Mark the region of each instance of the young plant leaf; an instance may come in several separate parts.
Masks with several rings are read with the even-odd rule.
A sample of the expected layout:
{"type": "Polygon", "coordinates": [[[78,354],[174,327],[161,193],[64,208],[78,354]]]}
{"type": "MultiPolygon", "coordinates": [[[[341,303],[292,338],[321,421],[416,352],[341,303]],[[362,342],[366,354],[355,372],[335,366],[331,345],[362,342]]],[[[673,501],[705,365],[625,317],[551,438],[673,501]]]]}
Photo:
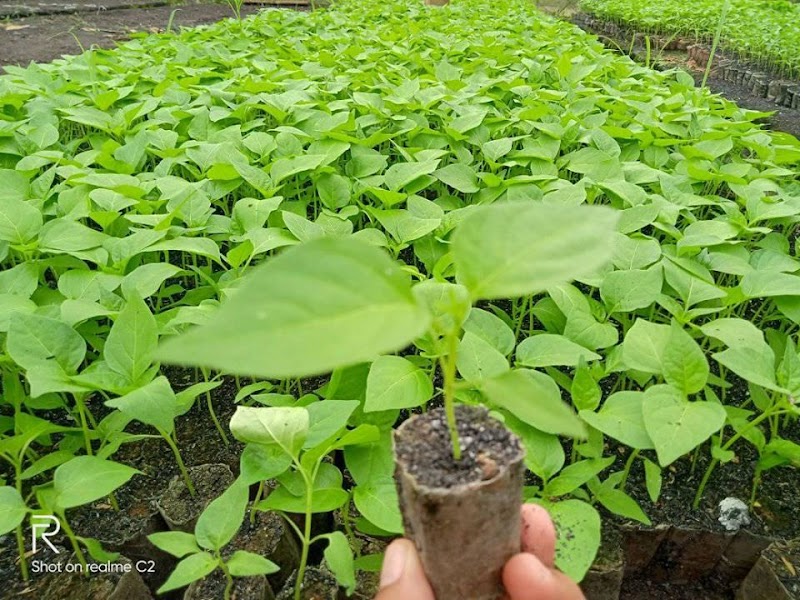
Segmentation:
{"type": "Polygon", "coordinates": [[[234,483],[208,505],[199,516],[195,529],[195,535],[197,542],[202,548],[213,551],[219,551],[236,535],[244,518],[249,498],[249,489],[247,484],[238,478],[234,483]]]}
{"type": "Polygon", "coordinates": [[[376,359],[371,365],[367,381],[366,400],[364,406],[364,412],[382,411],[394,409],[415,408],[423,405],[433,396],[433,385],[429,377],[420,369],[405,358],[394,356],[383,356],[376,359]]]}
{"type": "Polygon", "coordinates": [[[594,274],[611,259],[613,248],[613,237],[617,216],[616,212],[605,207],[563,206],[512,203],[479,208],[471,212],[455,231],[452,246],[458,282],[466,286],[474,299],[486,299],[516,297],[541,292],[552,286],[594,274]]]}
{"type": "Polygon", "coordinates": [[[320,239],[291,249],[254,270],[245,283],[208,323],[164,344],[157,356],[166,362],[197,364],[234,373],[270,378],[280,378],[317,375],[344,366],[373,360],[377,355],[397,350],[425,331],[429,322],[428,314],[415,302],[406,276],[382,251],[353,240],[320,239]]]}
{"type": "Polygon", "coordinates": [[[118,488],[128,482],[139,471],[125,465],[93,456],[78,456],[58,467],[55,471],[53,482],[55,494],[55,504],[62,510],[87,504],[110,494],[118,488]]]}
{"type": "Polygon", "coordinates": [[[324,551],[325,562],[335,577],[340,586],[344,587],[347,595],[351,595],[355,589],[356,585],[354,561],[353,551],[347,537],[344,533],[337,531],[323,536],[328,540],[328,544],[324,551]]]}
{"type": "Polygon", "coordinates": [[[207,576],[219,566],[218,560],[213,556],[205,551],[188,556],[179,562],[165,583],[158,589],[158,593],[161,594],[184,587],[195,581],[207,576]]]}
{"type": "Polygon", "coordinates": [[[236,550],[226,562],[227,567],[231,575],[235,577],[250,577],[260,575],[267,575],[279,572],[280,567],[263,556],[244,550],[236,550]]]}
{"type": "Polygon", "coordinates": [[[296,458],[303,446],[309,431],[310,419],[308,409],[300,407],[272,407],[256,408],[239,406],[230,422],[231,433],[240,441],[247,443],[278,446],[288,455],[296,458]]]}

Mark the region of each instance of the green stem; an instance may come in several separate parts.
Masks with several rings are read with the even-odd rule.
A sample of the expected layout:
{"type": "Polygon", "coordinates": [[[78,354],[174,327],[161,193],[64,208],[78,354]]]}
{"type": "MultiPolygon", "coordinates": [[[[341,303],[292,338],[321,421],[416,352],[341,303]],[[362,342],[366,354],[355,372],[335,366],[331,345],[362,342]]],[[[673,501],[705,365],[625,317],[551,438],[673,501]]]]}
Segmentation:
{"type": "MultiPolygon", "coordinates": [[[[223,441],[226,446],[230,445],[230,441],[220,423],[213,407],[212,396],[210,391],[206,391],[205,395],[208,410],[213,422],[223,441]]],[[[205,382],[209,383],[209,373],[207,369],[202,368],[201,371],[205,382]]]]}
{"type": "Polygon", "coordinates": [[[88,575],[87,562],[85,556],[73,531],[70,526],[65,514],[62,511],[59,515],[62,527],[68,538],[82,567],[82,572],[87,573],[88,575]]]}
{"type": "Polygon", "coordinates": [[[455,333],[450,333],[447,338],[447,342],[448,346],[446,354],[441,359],[441,364],[444,382],[444,399],[445,409],[453,450],[453,457],[455,461],[461,460],[462,454],[456,419],[454,394],[456,378],[456,358],[458,343],[458,339],[455,333]]]}
{"type": "MultiPolygon", "coordinates": [[[[748,431],[756,426],[763,421],[773,416],[788,413],[788,410],[782,410],[784,411],[766,412],[760,415],[751,421],[744,427],[729,439],[721,448],[722,451],[726,451],[748,431]]],[[[705,487],[709,480],[711,475],[719,462],[715,457],[711,462],[704,475],[694,499],[693,507],[698,508],[704,492],[705,487]]]]}
{"type": "MultiPolygon", "coordinates": [[[[264,487],[264,481],[260,481],[255,498],[252,505],[254,507],[259,503],[263,495],[264,487]]],[[[256,512],[255,508],[252,508],[250,514],[250,521],[251,525],[255,525],[255,520],[256,512]]]]}
{"type": "Polygon", "coordinates": [[[196,497],[196,491],[188,472],[177,445],[172,438],[166,431],[159,429],[161,435],[170,447],[173,453],[184,480],[192,497],[196,497]]]}
{"type": "Polygon", "coordinates": [[[88,456],[93,456],[89,426],[87,420],[85,403],[84,402],[81,394],[75,394],[74,396],[84,437],[84,443],[88,456]]]}
{"type": "Polygon", "coordinates": [[[21,525],[15,528],[15,531],[20,561],[20,568],[22,573],[23,581],[27,582],[30,578],[27,561],[23,531],[21,525]]]}
{"type": "Polygon", "coordinates": [[[620,490],[624,492],[625,490],[630,471],[632,467],[633,463],[640,453],[640,449],[634,449],[631,453],[626,463],[624,468],[623,475],[620,485],[620,490]]]}
{"type": "Polygon", "coordinates": [[[218,556],[220,567],[224,573],[226,578],[226,585],[224,591],[224,600],[230,600],[234,585],[234,581],[227,566],[220,556],[218,556]]]}
{"type": "Polygon", "coordinates": [[[294,600],[301,600],[301,595],[304,578],[307,565],[311,540],[311,535],[313,496],[313,480],[309,479],[308,475],[301,469],[300,471],[305,483],[306,488],[305,519],[302,542],[302,550],[295,587],[294,600]]]}

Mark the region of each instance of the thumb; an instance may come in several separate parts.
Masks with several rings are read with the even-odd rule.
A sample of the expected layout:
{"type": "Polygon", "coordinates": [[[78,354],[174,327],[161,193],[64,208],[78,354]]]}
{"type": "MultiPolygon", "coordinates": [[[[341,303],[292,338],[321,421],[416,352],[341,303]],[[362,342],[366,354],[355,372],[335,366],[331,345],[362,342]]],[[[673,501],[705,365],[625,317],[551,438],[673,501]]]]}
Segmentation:
{"type": "Polygon", "coordinates": [[[427,580],[414,544],[407,539],[399,539],[391,543],[386,551],[380,582],[380,591],[374,600],[435,600],[433,592],[427,580]]]}

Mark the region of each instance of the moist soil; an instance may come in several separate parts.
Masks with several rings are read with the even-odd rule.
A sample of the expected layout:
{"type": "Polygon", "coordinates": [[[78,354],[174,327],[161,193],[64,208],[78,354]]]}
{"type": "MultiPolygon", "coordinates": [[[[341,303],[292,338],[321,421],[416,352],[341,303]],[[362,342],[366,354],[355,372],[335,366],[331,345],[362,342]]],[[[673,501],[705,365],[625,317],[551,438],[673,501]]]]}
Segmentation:
{"type": "MultiPolygon", "coordinates": [[[[233,16],[232,9],[223,3],[201,2],[197,0],[138,0],[99,0],[93,3],[82,0],[66,0],[42,2],[31,2],[27,0],[12,0],[11,4],[38,7],[40,13],[47,4],[52,14],[37,14],[27,17],[12,17],[11,5],[0,7],[0,68],[9,65],[25,66],[32,62],[48,62],[66,55],[74,55],[92,47],[113,48],[136,32],[158,33],[165,31],[173,14],[172,30],[213,23],[233,16]]],[[[242,16],[257,13],[261,6],[247,4],[242,7],[242,16]]],[[[23,10],[15,9],[15,14],[26,14],[23,10]]]]}
{"type": "Polygon", "coordinates": [[[402,435],[396,435],[396,450],[398,462],[402,462],[419,485],[431,488],[449,488],[494,478],[502,467],[518,459],[521,451],[519,440],[498,421],[490,417],[486,409],[459,405],[456,409],[456,419],[461,444],[462,456],[460,461],[453,461],[451,439],[443,409],[433,410],[415,418],[415,428],[403,430],[402,435]]]}

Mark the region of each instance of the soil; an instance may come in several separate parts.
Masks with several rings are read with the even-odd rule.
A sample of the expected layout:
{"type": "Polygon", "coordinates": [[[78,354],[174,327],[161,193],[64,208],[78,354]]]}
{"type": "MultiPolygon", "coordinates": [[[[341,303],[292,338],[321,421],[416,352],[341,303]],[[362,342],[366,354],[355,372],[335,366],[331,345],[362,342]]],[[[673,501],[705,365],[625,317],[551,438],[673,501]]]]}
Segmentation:
{"type": "Polygon", "coordinates": [[[398,461],[402,461],[418,484],[432,488],[450,488],[460,485],[492,479],[500,472],[498,465],[505,466],[517,458],[522,450],[518,439],[498,421],[490,417],[486,409],[461,405],[455,408],[463,458],[457,462],[453,460],[450,436],[443,408],[433,410],[416,418],[414,430],[406,430],[407,434],[396,435],[396,450],[398,461]]]}
{"type": "Polygon", "coordinates": [[[234,478],[229,466],[221,464],[209,464],[193,467],[188,470],[189,476],[196,490],[196,494],[192,495],[183,478],[178,476],[172,480],[167,490],[160,499],[158,503],[159,510],[171,529],[192,533],[197,519],[208,504],[224,492],[233,482],[234,478]]]}
{"type": "MultiPolygon", "coordinates": [[[[112,48],[135,32],[164,32],[174,12],[172,30],[208,24],[233,16],[232,9],[223,3],[211,3],[207,0],[99,0],[95,3],[84,0],[57,0],[48,1],[12,0],[11,4],[0,6],[0,66],[13,65],[25,66],[31,62],[48,62],[66,55],[74,55],[92,47],[112,48]],[[20,4],[34,9],[19,9],[20,4]],[[18,17],[35,12],[34,16],[18,17]]],[[[242,16],[257,13],[261,6],[248,4],[242,7],[242,16]]]]}
{"type": "Polygon", "coordinates": [[[789,593],[794,598],[800,598],[800,538],[790,542],[777,542],[771,546],[769,550],[763,555],[771,566],[773,571],[789,593]]]}
{"type": "MultiPolygon", "coordinates": [[[[257,576],[243,578],[239,577],[235,578],[233,587],[230,596],[231,600],[272,600],[274,596],[271,591],[264,576],[257,576]]],[[[191,585],[184,596],[184,600],[206,600],[223,598],[227,580],[221,570],[217,570],[209,576],[191,585]]]]}
{"type": "MultiPolygon", "coordinates": [[[[301,600],[337,600],[339,597],[339,590],[338,585],[333,575],[328,571],[321,568],[311,567],[306,570],[302,587],[301,600]]],[[[294,597],[294,583],[298,574],[295,570],[291,575],[282,591],[276,596],[276,600],[292,600],[294,597]]]]}

